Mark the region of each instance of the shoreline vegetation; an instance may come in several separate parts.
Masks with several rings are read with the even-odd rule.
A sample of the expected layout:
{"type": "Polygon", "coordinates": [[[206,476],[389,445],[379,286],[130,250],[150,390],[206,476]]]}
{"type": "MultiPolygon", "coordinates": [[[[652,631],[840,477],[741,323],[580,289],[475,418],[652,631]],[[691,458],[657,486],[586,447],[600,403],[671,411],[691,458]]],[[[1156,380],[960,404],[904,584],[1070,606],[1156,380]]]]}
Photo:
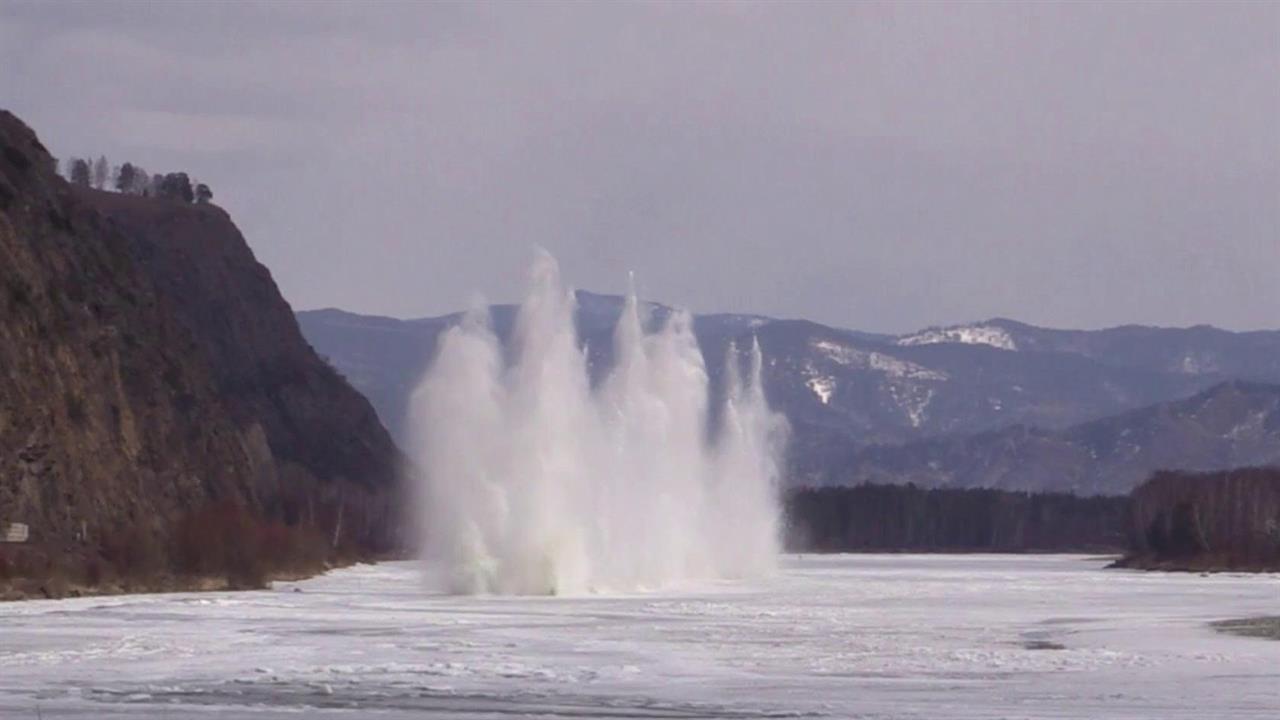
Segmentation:
{"type": "Polygon", "coordinates": [[[1258,616],[1254,617],[1223,620],[1210,623],[1211,627],[1221,633],[1239,636],[1280,641],[1280,616],[1258,616]]]}
{"type": "Polygon", "coordinates": [[[43,600],[56,600],[86,597],[103,597],[120,595],[242,591],[269,589],[273,583],[299,581],[321,576],[331,571],[359,565],[402,559],[399,555],[379,556],[343,556],[327,561],[321,566],[300,570],[277,569],[268,571],[251,582],[236,581],[226,574],[206,575],[183,575],[168,573],[140,579],[117,578],[98,584],[85,583],[83,576],[56,574],[45,577],[23,577],[0,580],[0,603],[43,600]]]}
{"type": "MultiPolygon", "coordinates": [[[[1280,572],[1280,469],[1252,468],[1216,473],[1159,473],[1128,496],[1083,497],[981,489],[927,489],[908,484],[795,489],[783,495],[787,552],[818,554],[852,553],[1005,554],[1085,553],[1098,560],[1112,560],[1108,568],[1191,573],[1280,572]]],[[[336,542],[337,534],[323,522],[290,524],[268,519],[233,501],[219,501],[187,513],[164,527],[123,529],[92,544],[84,542],[72,547],[36,543],[0,545],[0,601],[134,593],[260,589],[273,581],[302,579],[349,565],[398,557],[395,553],[374,553],[355,545],[336,542]]]]}
{"type": "Polygon", "coordinates": [[[868,484],[855,486],[803,488],[788,492],[784,498],[787,549],[794,552],[1061,553],[1122,554],[1127,546],[1124,529],[1129,499],[1123,496],[1080,497],[1064,493],[1035,493],[989,489],[924,488],[913,485],[868,484]]]}
{"type": "Polygon", "coordinates": [[[1153,572],[1213,574],[1222,573],[1280,573],[1280,559],[1266,559],[1246,560],[1226,555],[1208,555],[1185,558],[1165,558],[1153,555],[1127,555],[1118,558],[1107,567],[1111,569],[1122,569],[1141,570],[1153,572]]]}
{"type": "Polygon", "coordinates": [[[1113,566],[1120,568],[1190,572],[1280,572],[1280,468],[1242,468],[1211,473],[1159,472],[1132,492],[1128,527],[1129,553],[1113,566]]]}
{"type": "Polygon", "coordinates": [[[332,569],[382,557],[348,544],[334,544],[332,533],[323,533],[317,527],[268,521],[239,504],[224,500],[183,515],[162,531],[129,528],[106,536],[96,543],[67,548],[39,542],[28,544],[0,544],[0,601],[138,593],[262,589],[277,580],[295,580],[315,576],[332,569]]]}

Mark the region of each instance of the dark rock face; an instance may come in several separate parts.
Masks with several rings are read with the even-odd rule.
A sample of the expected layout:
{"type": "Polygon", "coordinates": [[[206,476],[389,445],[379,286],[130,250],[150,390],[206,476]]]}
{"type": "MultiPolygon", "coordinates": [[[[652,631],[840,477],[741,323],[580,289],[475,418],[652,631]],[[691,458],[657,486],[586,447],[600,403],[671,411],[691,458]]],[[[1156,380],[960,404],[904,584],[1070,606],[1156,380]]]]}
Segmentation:
{"type": "Polygon", "coordinates": [[[218,501],[238,503],[267,519],[310,526],[349,547],[370,551],[389,547],[396,540],[399,455],[369,404],[317,356],[302,337],[290,309],[227,215],[216,207],[73,188],[53,173],[50,157],[33,132],[9,113],[0,112],[0,521],[25,521],[40,542],[72,553],[128,526],[163,536],[175,516],[218,501]]]}
{"type": "Polygon", "coordinates": [[[1130,553],[1122,565],[1132,567],[1196,570],[1205,569],[1263,569],[1280,570],[1280,468],[1246,468],[1214,473],[1160,472],[1132,492],[1129,527],[1130,553]]]}

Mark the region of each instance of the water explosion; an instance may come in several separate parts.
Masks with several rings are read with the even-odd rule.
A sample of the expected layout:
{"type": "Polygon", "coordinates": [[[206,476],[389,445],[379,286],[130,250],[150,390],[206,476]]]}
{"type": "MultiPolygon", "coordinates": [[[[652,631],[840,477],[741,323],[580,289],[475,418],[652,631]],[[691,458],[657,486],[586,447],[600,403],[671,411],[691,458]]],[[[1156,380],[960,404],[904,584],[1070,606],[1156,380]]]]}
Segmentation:
{"type": "Polygon", "coordinates": [[[753,576],[770,571],[776,560],[779,533],[777,483],[786,421],[768,408],[761,384],[761,353],[753,339],[744,373],[739,370],[742,358],[732,345],[725,365],[723,403],[711,419],[709,376],[687,313],[673,312],[658,331],[647,332],[634,291],[628,295],[613,335],[613,367],[593,385],[586,355],[575,332],[575,295],[562,285],[555,260],[545,253],[534,262],[529,290],[518,312],[509,347],[504,350],[484,311],[474,311],[442,336],[437,356],[412,398],[423,479],[424,554],[432,584],[443,591],[465,593],[558,594],[652,588],[687,579],[753,576]]]}

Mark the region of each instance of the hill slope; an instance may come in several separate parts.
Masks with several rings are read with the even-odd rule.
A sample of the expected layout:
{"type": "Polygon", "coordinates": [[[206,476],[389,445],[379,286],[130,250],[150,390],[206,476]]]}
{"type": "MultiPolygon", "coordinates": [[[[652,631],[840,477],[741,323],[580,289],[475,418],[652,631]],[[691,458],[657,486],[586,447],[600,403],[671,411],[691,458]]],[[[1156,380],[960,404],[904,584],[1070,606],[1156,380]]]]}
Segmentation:
{"type": "Polygon", "coordinates": [[[1174,469],[1204,471],[1280,463],[1280,386],[1233,381],[1215,386],[1190,398],[1167,402],[1056,431],[1017,426],[977,435],[940,438],[897,446],[883,446],[855,449],[833,461],[824,480],[830,484],[854,484],[864,482],[912,482],[925,487],[981,487],[1026,490],[1070,491],[1079,494],[1124,494],[1158,470],[1174,469]]]}
{"type": "Polygon", "coordinates": [[[68,185],[52,171],[52,160],[33,132],[12,115],[0,111],[0,520],[29,523],[34,541],[52,557],[94,558],[111,538],[139,533],[167,544],[177,518],[217,503],[230,503],[263,520],[314,529],[359,552],[392,544],[399,454],[368,403],[315,355],[300,333],[292,312],[227,215],[216,207],[113,194],[68,185]]]}

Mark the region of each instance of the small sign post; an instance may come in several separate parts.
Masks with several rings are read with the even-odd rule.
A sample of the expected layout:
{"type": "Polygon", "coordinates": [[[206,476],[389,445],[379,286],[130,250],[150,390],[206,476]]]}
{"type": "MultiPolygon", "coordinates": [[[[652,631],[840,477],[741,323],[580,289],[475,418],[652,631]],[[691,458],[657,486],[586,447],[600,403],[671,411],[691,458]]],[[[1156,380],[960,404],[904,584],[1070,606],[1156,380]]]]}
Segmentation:
{"type": "Polygon", "coordinates": [[[29,538],[29,527],[26,523],[0,523],[0,542],[5,543],[25,543],[29,538]]]}

